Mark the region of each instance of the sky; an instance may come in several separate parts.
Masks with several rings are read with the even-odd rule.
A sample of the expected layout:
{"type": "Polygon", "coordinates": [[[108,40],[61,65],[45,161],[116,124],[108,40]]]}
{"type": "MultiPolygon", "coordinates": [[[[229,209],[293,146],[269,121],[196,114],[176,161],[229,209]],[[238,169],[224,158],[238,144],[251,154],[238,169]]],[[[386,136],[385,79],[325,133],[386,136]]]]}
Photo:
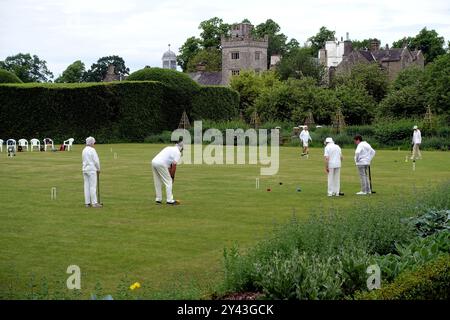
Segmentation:
{"type": "Polygon", "coordinates": [[[168,49],[168,43],[175,53],[188,37],[199,36],[199,27],[200,22],[216,16],[228,23],[239,22],[246,18],[256,25],[271,18],[281,26],[281,32],[303,44],[323,26],[335,31],[338,38],[344,37],[348,31],[352,40],[359,40],[376,37],[384,44],[389,44],[406,36],[414,36],[424,27],[435,30],[448,41],[450,40],[450,0],[337,0],[333,1],[317,0],[244,0],[168,0],[164,1],[140,0],[0,0],[0,60],[20,52],[35,54],[47,61],[47,65],[56,77],[70,64],[77,60],[84,61],[87,69],[102,56],[117,55],[122,56],[132,72],[147,66],[160,67],[162,54],[168,49]]]}

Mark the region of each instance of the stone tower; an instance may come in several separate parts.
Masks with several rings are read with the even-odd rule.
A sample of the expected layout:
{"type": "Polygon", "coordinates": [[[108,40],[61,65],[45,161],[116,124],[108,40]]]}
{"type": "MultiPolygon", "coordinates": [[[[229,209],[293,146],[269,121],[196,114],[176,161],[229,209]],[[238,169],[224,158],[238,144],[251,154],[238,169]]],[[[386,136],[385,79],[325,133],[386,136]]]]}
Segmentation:
{"type": "Polygon", "coordinates": [[[268,58],[267,54],[268,48],[268,35],[261,39],[256,38],[252,35],[253,25],[246,23],[232,25],[231,36],[227,37],[222,37],[221,43],[222,47],[222,84],[228,85],[232,76],[235,75],[239,75],[241,71],[248,70],[252,70],[258,73],[267,70],[268,66],[268,58]]]}
{"type": "Polygon", "coordinates": [[[169,50],[163,54],[162,60],[163,68],[165,69],[169,69],[176,70],[177,68],[177,58],[175,53],[170,50],[170,43],[169,46],[169,50]]]}

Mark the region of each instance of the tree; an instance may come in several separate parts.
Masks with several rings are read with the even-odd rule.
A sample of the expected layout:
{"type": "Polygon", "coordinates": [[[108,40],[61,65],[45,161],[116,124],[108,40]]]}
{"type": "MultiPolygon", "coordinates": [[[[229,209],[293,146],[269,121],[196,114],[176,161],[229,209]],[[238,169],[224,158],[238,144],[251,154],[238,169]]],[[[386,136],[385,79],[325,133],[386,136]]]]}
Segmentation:
{"type": "Polygon", "coordinates": [[[0,69],[0,84],[5,83],[23,83],[15,74],[9,71],[2,69],[0,69]]]}
{"type": "Polygon", "coordinates": [[[56,83],[78,83],[83,81],[83,79],[85,71],[85,64],[79,60],[78,60],[73,63],[67,67],[65,71],[63,71],[62,75],[55,80],[56,83]]]}
{"type": "Polygon", "coordinates": [[[316,83],[320,83],[323,78],[325,72],[325,68],[315,59],[311,55],[311,48],[297,48],[291,50],[281,61],[277,67],[277,72],[279,73],[281,80],[286,80],[289,78],[302,79],[300,78],[309,77],[315,79],[316,83]]]}
{"type": "Polygon", "coordinates": [[[444,37],[439,36],[439,34],[434,30],[428,30],[425,26],[414,38],[408,37],[400,40],[393,43],[393,47],[401,47],[407,46],[411,50],[421,50],[424,55],[426,64],[434,61],[437,57],[446,53],[444,48],[445,42],[444,37]]]}
{"type": "Polygon", "coordinates": [[[6,57],[5,61],[0,61],[0,68],[7,70],[15,74],[18,78],[27,83],[32,82],[49,82],[53,78],[53,74],[48,69],[46,65],[46,61],[41,59],[36,55],[24,54],[20,53],[13,56],[6,57]]]}
{"type": "Polygon", "coordinates": [[[202,45],[204,49],[210,48],[214,48],[219,49],[221,45],[221,37],[230,33],[231,27],[230,25],[223,22],[223,20],[217,17],[216,17],[206,20],[200,23],[199,27],[202,31],[200,35],[202,39],[202,45]]]}
{"type": "Polygon", "coordinates": [[[190,59],[196,55],[201,48],[201,40],[195,37],[191,37],[186,40],[186,41],[181,47],[179,50],[179,54],[177,57],[177,62],[184,72],[187,70],[188,64],[190,59]]]}
{"type": "Polygon", "coordinates": [[[287,36],[282,33],[280,33],[281,29],[278,23],[269,18],[267,21],[256,26],[254,33],[256,37],[262,38],[267,35],[269,40],[268,53],[268,68],[270,68],[270,56],[277,54],[284,55],[287,50],[286,44],[287,40],[287,36]]]}
{"type": "Polygon", "coordinates": [[[437,58],[425,68],[425,78],[424,83],[427,100],[427,103],[430,104],[434,112],[438,114],[445,114],[450,117],[450,85],[449,87],[450,79],[450,52],[437,58]]]}
{"type": "Polygon", "coordinates": [[[285,50],[288,54],[289,53],[295,49],[299,49],[300,47],[300,43],[294,38],[292,38],[288,43],[287,42],[285,46],[285,50]]]}
{"type": "Polygon", "coordinates": [[[335,39],[335,31],[328,30],[325,26],[322,26],[319,31],[316,35],[309,38],[308,40],[311,44],[311,48],[312,48],[311,54],[315,57],[317,57],[320,49],[324,48],[326,41],[330,41],[335,39]]]}
{"type": "Polygon", "coordinates": [[[195,72],[197,65],[201,64],[205,67],[205,71],[212,72],[217,72],[221,70],[222,58],[221,50],[213,48],[208,49],[202,49],[197,52],[197,54],[190,59],[187,66],[187,72],[195,72]]]}
{"type": "Polygon", "coordinates": [[[365,39],[360,41],[358,40],[352,40],[352,46],[354,50],[361,50],[368,49],[370,48],[370,44],[372,40],[373,39],[365,39]]]}
{"type": "Polygon", "coordinates": [[[351,68],[350,73],[343,74],[336,76],[333,81],[332,86],[357,82],[361,83],[367,92],[374,98],[376,102],[380,102],[386,95],[388,91],[389,82],[387,74],[384,70],[380,68],[378,64],[374,63],[360,63],[351,68]]]}
{"type": "Polygon", "coordinates": [[[99,82],[103,81],[108,71],[109,65],[114,65],[115,69],[114,68],[114,73],[123,77],[129,74],[129,68],[127,68],[124,61],[121,57],[115,55],[113,56],[109,56],[100,58],[97,62],[92,65],[90,69],[84,74],[83,81],[86,82],[99,82]]]}
{"type": "Polygon", "coordinates": [[[355,81],[342,84],[335,88],[336,95],[341,103],[342,107],[341,109],[347,124],[351,125],[370,124],[375,115],[376,109],[376,104],[372,96],[369,95],[362,82],[355,81]]]}

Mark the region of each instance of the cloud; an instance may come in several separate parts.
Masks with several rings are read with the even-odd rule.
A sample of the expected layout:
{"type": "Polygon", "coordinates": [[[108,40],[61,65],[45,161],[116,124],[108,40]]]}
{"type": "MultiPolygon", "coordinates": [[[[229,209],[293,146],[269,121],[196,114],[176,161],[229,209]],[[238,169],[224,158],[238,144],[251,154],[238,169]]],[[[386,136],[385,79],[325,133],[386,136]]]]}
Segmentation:
{"type": "Polygon", "coordinates": [[[376,37],[389,44],[405,36],[415,36],[424,25],[431,29],[435,29],[448,40],[450,36],[450,2],[441,0],[431,1],[416,0],[402,1],[383,0],[371,1],[365,0],[307,1],[281,0],[277,1],[267,0],[251,1],[233,0],[222,1],[204,0],[168,0],[164,1],[144,0],[39,0],[0,0],[0,59],[21,52],[29,52],[37,55],[46,60],[50,69],[57,75],[75,60],[82,60],[88,67],[102,56],[117,54],[123,57],[130,68],[136,70],[146,65],[160,66],[162,54],[170,43],[176,52],[188,37],[199,35],[198,25],[201,21],[217,16],[229,23],[238,22],[248,17],[255,25],[271,18],[280,24],[283,33],[303,43],[323,26],[336,31],[338,38],[349,32],[352,39],[360,39],[376,37]]]}

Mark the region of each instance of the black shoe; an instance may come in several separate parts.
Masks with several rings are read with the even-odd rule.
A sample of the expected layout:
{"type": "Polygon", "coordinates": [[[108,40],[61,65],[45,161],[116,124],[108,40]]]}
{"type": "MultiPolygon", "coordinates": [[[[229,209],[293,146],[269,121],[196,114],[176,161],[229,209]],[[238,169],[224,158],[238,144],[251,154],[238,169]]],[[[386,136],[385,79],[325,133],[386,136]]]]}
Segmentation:
{"type": "Polygon", "coordinates": [[[175,202],[166,202],[167,205],[172,205],[173,206],[180,205],[180,202],[177,200],[173,201],[175,202]]]}
{"type": "Polygon", "coordinates": [[[162,201],[156,201],[157,206],[158,205],[161,205],[162,203],[162,201]]]}
{"type": "Polygon", "coordinates": [[[339,196],[344,196],[345,194],[341,192],[340,194],[339,192],[339,196]]]}

